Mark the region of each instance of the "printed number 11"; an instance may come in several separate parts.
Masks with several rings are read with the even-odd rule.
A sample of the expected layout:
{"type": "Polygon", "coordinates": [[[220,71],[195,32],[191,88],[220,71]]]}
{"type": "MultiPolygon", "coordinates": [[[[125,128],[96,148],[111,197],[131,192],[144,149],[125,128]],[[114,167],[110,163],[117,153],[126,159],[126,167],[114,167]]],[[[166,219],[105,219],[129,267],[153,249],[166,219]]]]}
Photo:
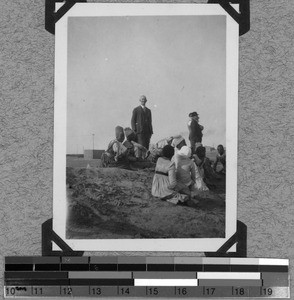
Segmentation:
{"type": "Polygon", "coordinates": [[[43,293],[43,292],[42,288],[35,287],[34,289],[33,287],[33,295],[42,295],[43,293]]]}

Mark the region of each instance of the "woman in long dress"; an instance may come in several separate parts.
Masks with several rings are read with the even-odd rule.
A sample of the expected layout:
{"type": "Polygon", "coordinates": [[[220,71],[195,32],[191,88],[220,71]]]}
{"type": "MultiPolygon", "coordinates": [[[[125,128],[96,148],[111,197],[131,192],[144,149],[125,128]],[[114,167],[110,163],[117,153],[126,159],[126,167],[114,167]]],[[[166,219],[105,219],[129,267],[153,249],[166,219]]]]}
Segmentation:
{"type": "Polygon", "coordinates": [[[162,151],[162,157],[158,158],[155,170],[155,174],[153,179],[152,188],[152,195],[166,201],[170,202],[174,204],[180,204],[186,202],[188,198],[188,196],[177,192],[177,187],[176,172],[175,163],[170,160],[174,154],[174,149],[171,145],[166,145],[162,151]]]}

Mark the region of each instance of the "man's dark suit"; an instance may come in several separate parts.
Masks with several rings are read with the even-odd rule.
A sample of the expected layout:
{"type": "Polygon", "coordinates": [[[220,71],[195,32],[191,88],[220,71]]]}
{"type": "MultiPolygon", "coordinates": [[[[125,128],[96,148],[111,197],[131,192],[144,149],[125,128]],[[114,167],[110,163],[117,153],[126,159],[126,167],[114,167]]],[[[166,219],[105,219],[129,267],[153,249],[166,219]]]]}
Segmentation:
{"type": "Polygon", "coordinates": [[[151,110],[146,107],[143,110],[142,106],[137,106],[133,111],[131,122],[132,129],[136,132],[138,139],[138,143],[145,147],[147,150],[149,147],[150,140],[152,133],[153,135],[152,123],[151,110]]]}

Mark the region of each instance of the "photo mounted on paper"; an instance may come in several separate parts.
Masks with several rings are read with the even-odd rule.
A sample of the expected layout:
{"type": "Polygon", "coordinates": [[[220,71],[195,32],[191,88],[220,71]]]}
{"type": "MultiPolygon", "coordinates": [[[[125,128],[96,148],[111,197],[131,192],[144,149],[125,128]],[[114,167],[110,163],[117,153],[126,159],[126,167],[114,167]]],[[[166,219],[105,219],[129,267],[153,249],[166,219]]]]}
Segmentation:
{"type": "Polygon", "coordinates": [[[238,78],[238,25],[218,4],[116,4],[76,3],[56,24],[55,84],[53,229],[73,250],[96,251],[217,251],[236,231],[237,186],[238,78]]]}

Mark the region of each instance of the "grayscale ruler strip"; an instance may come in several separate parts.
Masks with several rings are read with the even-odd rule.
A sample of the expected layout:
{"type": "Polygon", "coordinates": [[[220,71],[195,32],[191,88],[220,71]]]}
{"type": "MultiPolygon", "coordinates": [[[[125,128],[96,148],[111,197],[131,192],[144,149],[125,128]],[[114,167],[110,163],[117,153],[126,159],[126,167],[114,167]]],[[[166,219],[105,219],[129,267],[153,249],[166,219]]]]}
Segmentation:
{"type": "Polygon", "coordinates": [[[66,297],[70,296],[79,297],[159,297],[230,298],[290,298],[289,277],[289,259],[221,258],[179,257],[124,257],[108,256],[106,257],[5,257],[4,294],[5,298],[30,297],[66,297]]]}

